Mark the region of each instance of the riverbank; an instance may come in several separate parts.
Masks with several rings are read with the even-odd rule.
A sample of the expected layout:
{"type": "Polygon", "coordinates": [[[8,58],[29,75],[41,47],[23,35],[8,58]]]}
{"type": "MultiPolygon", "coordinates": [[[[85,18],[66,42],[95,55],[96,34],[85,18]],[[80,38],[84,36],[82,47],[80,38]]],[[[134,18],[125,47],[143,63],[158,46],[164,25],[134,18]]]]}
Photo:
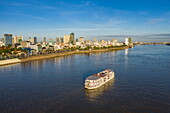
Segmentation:
{"type": "Polygon", "coordinates": [[[170,42],[134,42],[133,45],[161,45],[170,44],[170,42]]]}
{"type": "Polygon", "coordinates": [[[14,59],[4,60],[0,61],[0,63],[1,61],[0,66],[5,65],[16,63],[21,62],[25,62],[34,60],[38,60],[51,58],[56,57],[65,56],[75,54],[89,53],[102,52],[116,50],[127,49],[130,47],[126,46],[124,47],[119,47],[111,48],[103,49],[89,50],[74,51],[73,51],[58,53],[52,53],[44,55],[35,56],[31,56],[24,58],[20,59],[16,58],[14,61],[14,59]]]}
{"type": "Polygon", "coordinates": [[[13,58],[15,59],[2,60],[0,60],[0,66],[5,65],[17,63],[21,62],[21,60],[17,58],[13,58]]]}

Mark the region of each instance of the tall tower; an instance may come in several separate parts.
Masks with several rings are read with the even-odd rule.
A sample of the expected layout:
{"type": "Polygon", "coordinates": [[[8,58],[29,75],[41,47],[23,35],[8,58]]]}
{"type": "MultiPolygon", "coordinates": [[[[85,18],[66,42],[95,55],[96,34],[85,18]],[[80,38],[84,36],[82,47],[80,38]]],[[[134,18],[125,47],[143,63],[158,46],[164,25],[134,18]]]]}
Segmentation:
{"type": "Polygon", "coordinates": [[[37,42],[37,37],[31,38],[30,36],[29,38],[29,42],[30,40],[31,44],[36,44],[37,42]]]}
{"type": "Polygon", "coordinates": [[[125,38],[125,45],[129,45],[129,43],[128,38],[125,38]]]}
{"type": "Polygon", "coordinates": [[[76,39],[76,42],[78,42],[78,39],[76,39]]]}
{"type": "Polygon", "coordinates": [[[64,42],[63,39],[64,41],[63,37],[60,37],[59,41],[60,43],[64,43],[64,42]]]}
{"type": "Polygon", "coordinates": [[[5,46],[8,46],[9,44],[12,45],[12,34],[4,34],[4,40],[5,46]]]}
{"type": "Polygon", "coordinates": [[[14,39],[13,43],[15,43],[13,44],[20,43],[22,40],[23,42],[23,36],[14,36],[13,40],[14,39]]]}
{"type": "Polygon", "coordinates": [[[70,36],[70,43],[73,44],[74,44],[74,33],[71,33],[70,36]]]}
{"type": "Polygon", "coordinates": [[[66,45],[67,44],[72,41],[70,41],[70,36],[68,35],[64,35],[63,41],[66,45]]]}
{"type": "Polygon", "coordinates": [[[46,42],[46,37],[44,37],[44,41],[42,42],[46,42]]]}
{"type": "Polygon", "coordinates": [[[129,45],[132,45],[132,38],[130,36],[128,39],[129,45]]]}
{"type": "Polygon", "coordinates": [[[37,42],[37,37],[34,37],[34,44],[38,43],[37,42]]]}
{"type": "Polygon", "coordinates": [[[56,37],[56,43],[59,43],[59,39],[60,38],[56,37]]]}

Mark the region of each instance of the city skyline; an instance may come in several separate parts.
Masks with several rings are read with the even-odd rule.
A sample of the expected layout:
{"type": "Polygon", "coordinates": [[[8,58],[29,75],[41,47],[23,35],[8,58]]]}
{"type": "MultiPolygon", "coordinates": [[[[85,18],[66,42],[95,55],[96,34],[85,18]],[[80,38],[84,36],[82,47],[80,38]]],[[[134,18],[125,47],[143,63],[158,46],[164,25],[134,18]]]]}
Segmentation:
{"type": "Polygon", "coordinates": [[[40,1],[33,1],[17,0],[13,1],[6,0],[2,0],[0,3],[0,12],[1,16],[0,21],[0,32],[1,38],[5,34],[9,33],[14,35],[27,37],[37,37],[41,40],[43,40],[43,37],[52,38],[61,37],[74,31],[76,38],[81,37],[93,38],[102,39],[110,39],[111,35],[113,39],[115,35],[119,37],[123,36],[128,37],[130,36],[137,40],[147,40],[147,38],[145,39],[141,36],[150,37],[152,40],[155,35],[157,41],[170,40],[170,9],[169,5],[170,1],[166,0],[161,0],[137,1],[133,0],[127,1],[120,1],[116,0],[110,1],[111,0],[105,1],[90,0],[88,1],[77,1],[75,0],[71,1],[67,0],[63,1],[50,0],[50,2],[46,0],[40,1]],[[136,36],[135,38],[132,36],[136,36]]]}

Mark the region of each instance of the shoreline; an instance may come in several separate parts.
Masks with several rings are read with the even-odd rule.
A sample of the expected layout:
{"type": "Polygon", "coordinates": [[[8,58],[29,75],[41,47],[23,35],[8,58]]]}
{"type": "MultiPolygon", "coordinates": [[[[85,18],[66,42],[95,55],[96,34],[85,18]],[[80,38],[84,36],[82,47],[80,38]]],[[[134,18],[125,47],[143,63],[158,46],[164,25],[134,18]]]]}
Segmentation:
{"type": "Polygon", "coordinates": [[[133,45],[163,45],[170,44],[170,42],[134,42],[133,45]]]}
{"type": "MultiPolygon", "coordinates": [[[[126,46],[124,47],[109,48],[103,49],[88,50],[74,51],[73,51],[58,53],[54,53],[43,55],[35,56],[31,56],[24,58],[17,58],[16,62],[11,62],[9,61],[14,59],[9,59],[5,64],[5,61],[2,65],[1,63],[0,66],[13,64],[16,63],[31,61],[35,60],[39,60],[51,58],[57,57],[66,56],[74,54],[79,54],[88,53],[103,52],[114,50],[118,50],[127,49],[130,47],[126,46]]],[[[2,60],[1,62],[3,62],[2,60]]]]}

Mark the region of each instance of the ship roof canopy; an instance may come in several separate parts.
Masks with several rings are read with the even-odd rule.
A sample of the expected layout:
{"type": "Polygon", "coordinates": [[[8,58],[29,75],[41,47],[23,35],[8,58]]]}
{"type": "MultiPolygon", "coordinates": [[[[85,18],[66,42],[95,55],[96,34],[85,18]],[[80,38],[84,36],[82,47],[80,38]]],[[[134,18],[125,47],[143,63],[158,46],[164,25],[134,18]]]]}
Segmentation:
{"type": "Polygon", "coordinates": [[[91,76],[87,78],[89,79],[87,80],[96,80],[100,78],[101,77],[95,76],[91,76]]]}

